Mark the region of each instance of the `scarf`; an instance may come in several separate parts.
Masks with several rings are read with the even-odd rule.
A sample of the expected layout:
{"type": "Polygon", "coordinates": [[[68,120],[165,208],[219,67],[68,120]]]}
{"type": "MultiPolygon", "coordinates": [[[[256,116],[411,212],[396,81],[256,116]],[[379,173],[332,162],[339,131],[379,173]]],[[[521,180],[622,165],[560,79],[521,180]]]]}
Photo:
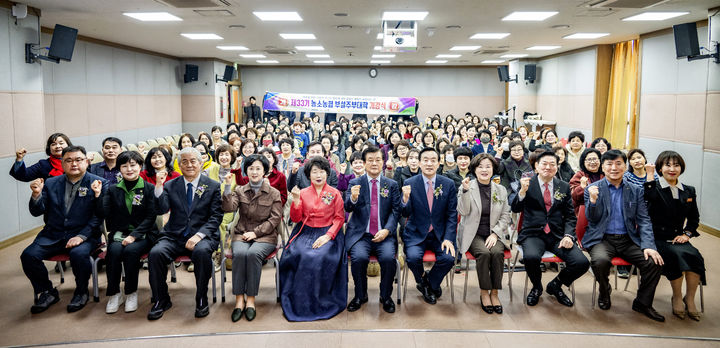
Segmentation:
{"type": "Polygon", "coordinates": [[[49,176],[52,177],[59,176],[64,174],[64,171],[62,167],[61,159],[51,156],[48,159],[49,163],[51,164],[52,168],[49,173],[49,176]]]}

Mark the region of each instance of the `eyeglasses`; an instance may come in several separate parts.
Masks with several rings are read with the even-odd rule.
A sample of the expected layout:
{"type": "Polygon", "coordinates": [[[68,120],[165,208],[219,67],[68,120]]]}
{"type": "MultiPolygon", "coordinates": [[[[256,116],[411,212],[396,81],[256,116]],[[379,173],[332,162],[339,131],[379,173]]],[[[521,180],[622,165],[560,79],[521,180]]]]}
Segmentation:
{"type": "Polygon", "coordinates": [[[594,163],[598,163],[600,162],[599,159],[591,158],[587,158],[586,157],[585,162],[594,163]]]}

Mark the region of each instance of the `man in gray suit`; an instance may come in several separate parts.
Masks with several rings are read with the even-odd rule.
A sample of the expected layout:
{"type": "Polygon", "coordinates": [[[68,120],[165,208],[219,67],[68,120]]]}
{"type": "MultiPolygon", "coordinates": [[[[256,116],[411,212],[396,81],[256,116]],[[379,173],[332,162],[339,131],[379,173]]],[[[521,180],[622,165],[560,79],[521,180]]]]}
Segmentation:
{"type": "Polygon", "coordinates": [[[151,250],[148,257],[150,282],[154,303],[148,315],[149,321],[161,318],[164,312],[172,307],[167,286],[167,265],[180,255],[190,255],[195,266],[196,290],[196,304],[195,317],[206,317],[209,313],[209,306],[207,297],[208,283],[214,269],[212,258],[213,251],[217,250],[219,243],[219,228],[223,215],[219,183],[201,174],[202,159],[198,150],[191,146],[180,151],[179,162],[183,175],[164,184],[165,177],[158,177],[155,192],[159,215],[170,212],[170,216],[160,235],[160,239],[151,250]]]}
{"type": "Polygon", "coordinates": [[[582,239],[582,245],[589,250],[592,270],[599,284],[598,306],[605,311],[611,307],[610,295],[611,289],[608,279],[612,257],[620,257],[639,268],[641,280],[636,298],[633,302],[632,309],[643,314],[656,321],[664,321],[664,317],[654,310],[652,306],[656,287],[660,278],[663,261],[655,246],[652,226],[644,199],[642,189],[624,181],[623,176],[626,169],[627,156],[619,150],[610,150],[601,156],[602,169],[606,177],[588,186],[584,194],[587,220],[589,224],[587,231],[582,239]]]}

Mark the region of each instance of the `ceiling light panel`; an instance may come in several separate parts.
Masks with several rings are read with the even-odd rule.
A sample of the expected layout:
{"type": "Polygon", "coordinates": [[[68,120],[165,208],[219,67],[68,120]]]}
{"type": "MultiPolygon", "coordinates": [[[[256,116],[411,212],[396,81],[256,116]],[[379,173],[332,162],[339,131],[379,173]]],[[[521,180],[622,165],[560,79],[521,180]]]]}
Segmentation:
{"type": "Polygon", "coordinates": [[[561,48],[561,46],[552,46],[548,45],[546,46],[538,45],[540,46],[535,46],[529,47],[525,50],[539,50],[537,51],[546,50],[553,50],[561,48]]]}
{"type": "Polygon", "coordinates": [[[660,21],[680,16],[688,14],[690,12],[645,12],[629,17],[623,18],[622,21],[660,21]]]}
{"type": "Polygon", "coordinates": [[[216,34],[210,33],[181,33],[181,35],[187,38],[194,40],[221,40],[224,39],[220,36],[216,34]]]}
{"type": "Polygon", "coordinates": [[[304,34],[285,33],[281,33],[279,34],[283,39],[290,40],[314,40],[316,39],[315,35],[310,33],[304,34]]]}
{"type": "Polygon", "coordinates": [[[312,62],[316,64],[334,64],[334,61],[332,60],[316,60],[312,62]]]}
{"type": "Polygon", "coordinates": [[[371,60],[370,63],[373,64],[389,64],[392,62],[389,60],[371,60]]]}
{"type": "Polygon", "coordinates": [[[424,63],[429,64],[443,64],[447,63],[447,60],[428,60],[424,63]]]}
{"type": "Polygon", "coordinates": [[[476,50],[482,47],[483,46],[478,45],[476,46],[454,46],[450,48],[450,51],[471,51],[476,50]]]}
{"type": "Polygon", "coordinates": [[[507,55],[502,55],[501,58],[519,58],[526,57],[529,55],[527,54],[505,54],[507,55]]]}
{"type": "Polygon", "coordinates": [[[256,60],[257,63],[262,64],[276,64],[280,62],[276,60],[275,60],[256,60]]]}
{"type": "Polygon", "coordinates": [[[301,21],[303,20],[298,13],[293,11],[281,12],[270,12],[256,11],[252,13],[261,20],[264,21],[301,21]]]}
{"type": "Polygon", "coordinates": [[[459,54],[439,54],[435,57],[438,58],[458,58],[462,56],[459,54]]]}
{"type": "Polygon", "coordinates": [[[321,46],[295,46],[296,49],[300,51],[323,51],[325,47],[321,46]]]}
{"type": "Polygon", "coordinates": [[[217,46],[215,47],[221,50],[236,51],[243,51],[248,50],[248,48],[244,46],[217,46]]]}
{"type": "Polygon", "coordinates": [[[502,39],[510,35],[510,33],[476,33],[469,38],[472,39],[502,39]]]}
{"type": "Polygon", "coordinates": [[[387,21],[399,21],[406,20],[410,21],[423,20],[425,19],[429,12],[425,11],[397,12],[399,11],[387,11],[383,13],[382,20],[387,21]]]}
{"type": "Polygon", "coordinates": [[[566,39],[595,39],[609,35],[609,33],[575,33],[573,34],[567,35],[562,38],[566,39]]]}
{"type": "Polygon", "coordinates": [[[239,56],[243,58],[266,58],[266,56],[261,54],[240,54],[239,56]]]}
{"type": "Polygon", "coordinates": [[[330,57],[329,54],[306,54],[306,57],[309,58],[328,58],[330,57]]]}
{"type": "Polygon", "coordinates": [[[370,57],[373,58],[395,58],[396,55],[394,54],[374,54],[370,57]]]}
{"type": "Polygon", "coordinates": [[[171,14],[167,12],[143,12],[131,13],[127,12],[122,14],[124,15],[141,21],[182,21],[182,19],[171,14]]]}
{"type": "Polygon", "coordinates": [[[503,63],[506,61],[504,60],[485,60],[480,63],[485,64],[498,64],[503,63]]]}

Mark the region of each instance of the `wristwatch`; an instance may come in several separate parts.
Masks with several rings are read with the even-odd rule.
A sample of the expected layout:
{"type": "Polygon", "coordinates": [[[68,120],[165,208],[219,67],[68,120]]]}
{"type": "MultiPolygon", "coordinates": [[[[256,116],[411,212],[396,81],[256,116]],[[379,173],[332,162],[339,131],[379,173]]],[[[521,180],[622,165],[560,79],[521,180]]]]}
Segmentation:
{"type": "Polygon", "coordinates": [[[687,231],[683,231],[683,234],[689,238],[690,238],[694,235],[691,232],[687,231]]]}

